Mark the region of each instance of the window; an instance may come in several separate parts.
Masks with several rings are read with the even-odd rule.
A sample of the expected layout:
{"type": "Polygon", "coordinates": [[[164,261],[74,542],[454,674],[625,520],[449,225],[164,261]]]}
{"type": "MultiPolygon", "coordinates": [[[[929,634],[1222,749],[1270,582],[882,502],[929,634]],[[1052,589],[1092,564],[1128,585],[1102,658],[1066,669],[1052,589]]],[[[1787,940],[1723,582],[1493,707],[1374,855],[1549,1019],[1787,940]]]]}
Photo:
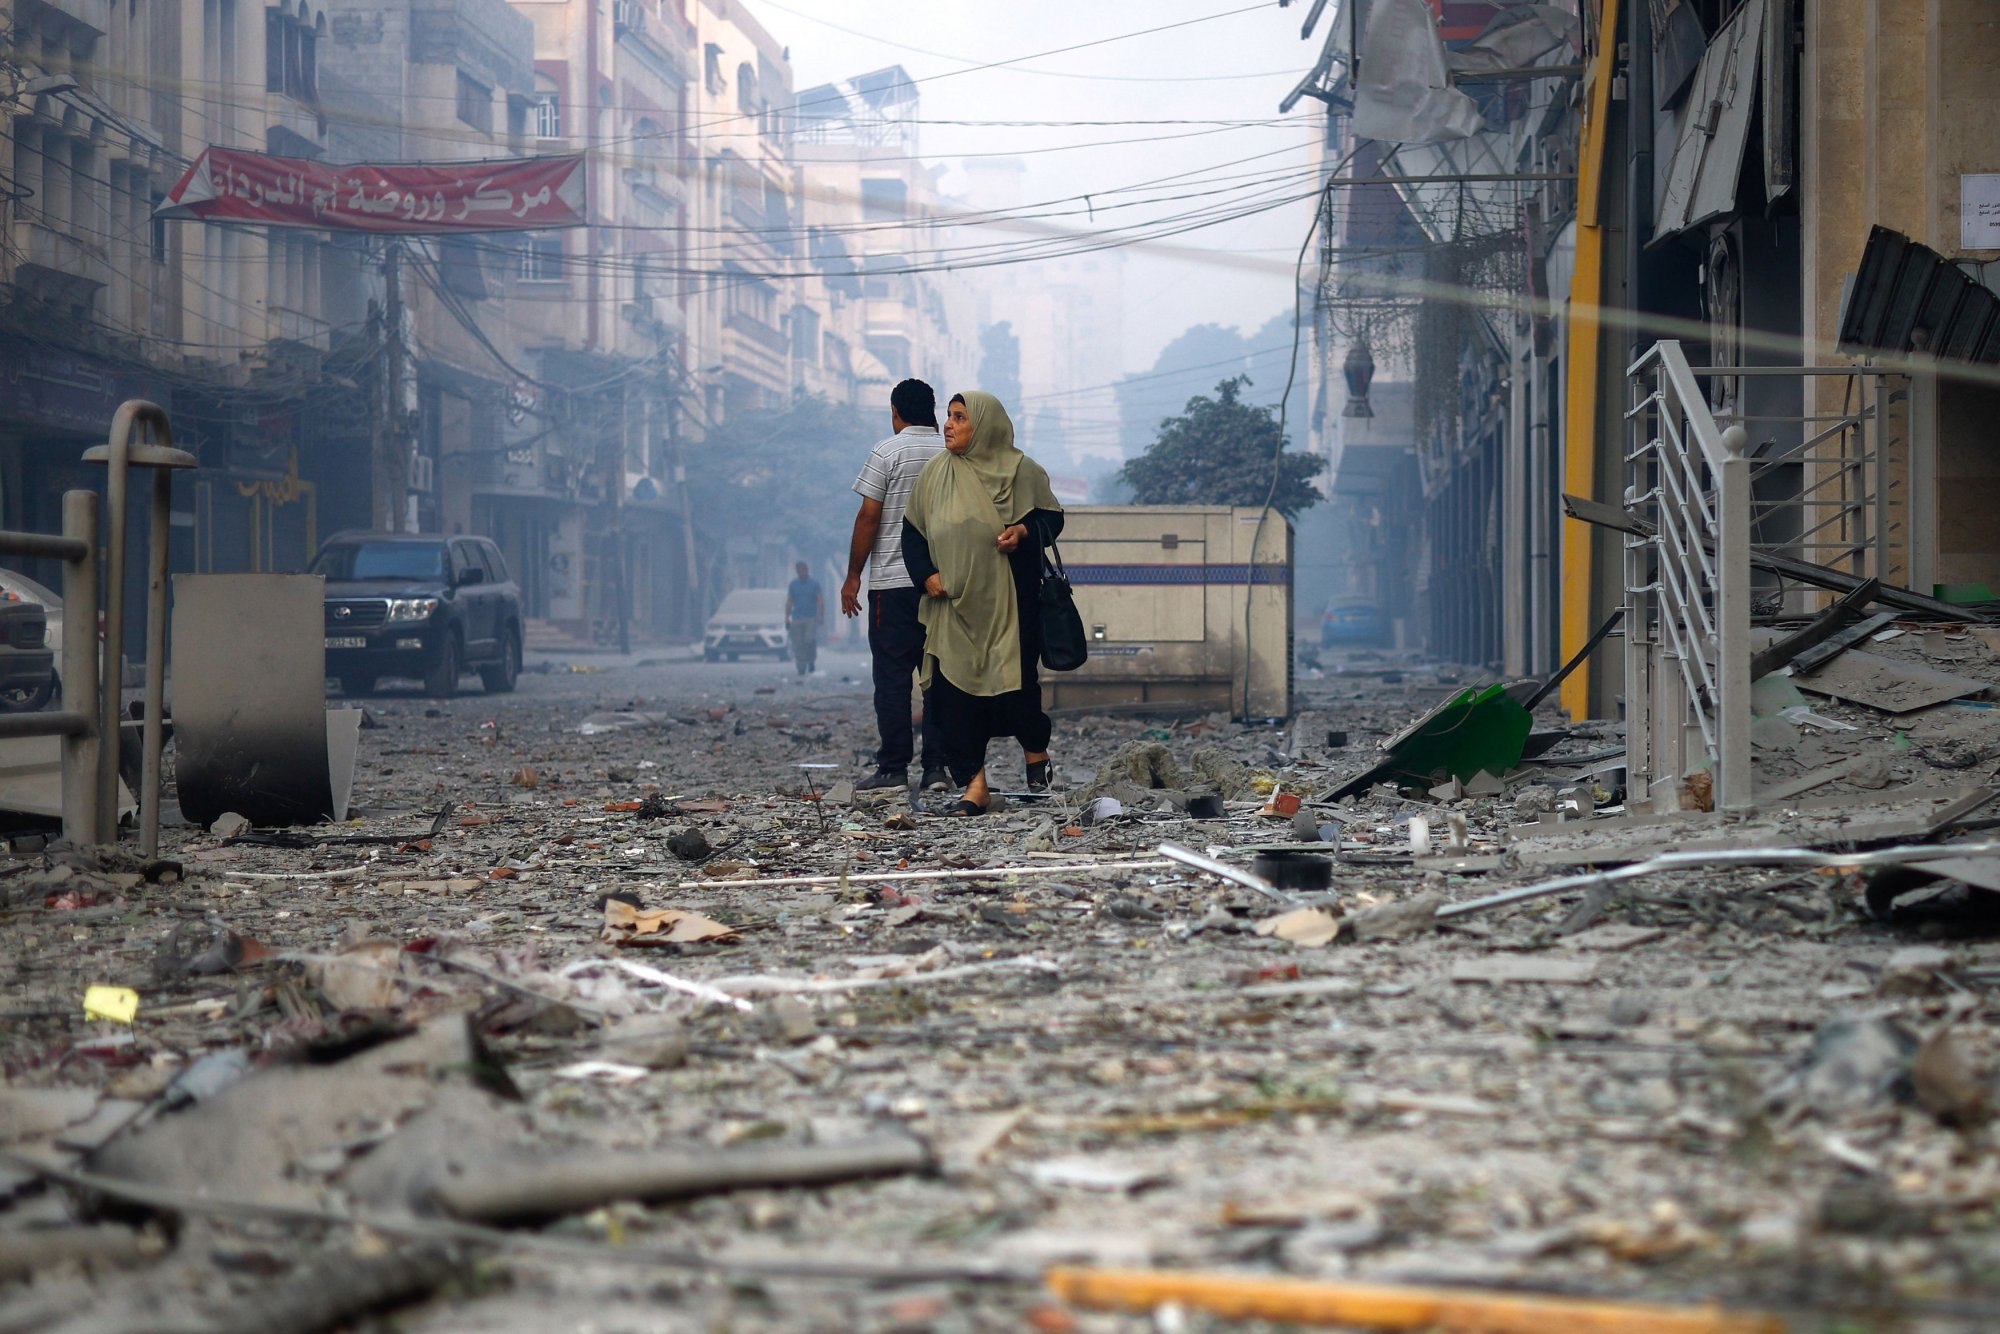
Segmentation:
{"type": "Polygon", "coordinates": [[[747,115],[755,115],[759,108],[757,93],[757,82],[754,68],[746,62],[739,65],[737,73],[737,99],[739,111],[747,115]]]}
{"type": "Polygon", "coordinates": [[[902,180],[875,178],[861,181],[864,221],[890,222],[903,220],[906,214],[908,193],[907,186],[902,180]]]}
{"type": "Polygon", "coordinates": [[[657,158],[664,132],[659,123],[649,118],[642,118],[636,123],[630,148],[632,156],[625,172],[626,181],[636,190],[647,190],[658,196],[657,158]]]}
{"type": "Polygon", "coordinates": [[[554,80],[546,75],[538,73],[535,77],[535,90],[529,101],[529,133],[535,138],[552,139],[563,137],[560,95],[554,80]]]}
{"type": "Polygon", "coordinates": [[[705,59],[705,86],[710,94],[719,94],[725,89],[725,82],[722,71],[721,59],[722,49],[719,44],[709,43],[704,47],[705,59]]]}
{"type": "MultiPolygon", "coordinates": [[[[169,258],[169,237],[167,220],[154,215],[151,219],[151,257],[157,263],[166,263],[169,258]]],[[[155,215],[165,204],[165,195],[156,192],[152,197],[152,205],[155,215]]]]}
{"type": "Polygon", "coordinates": [[[556,233],[529,233],[524,237],[519,276],[523,282],[559,282],[565,280],[563,239],[556,233]]]}
{"type": "Polygon", "coordinates": [[[266,86],[268,91],[280,93],[308,103],[317,103],[316,52],[318,32],[301,4],[296,13],[283,6],[266,9],[266,86]]]}
{"type": "Polygon", "coordinates": [[[493,102],[492,89],[469,76],[461,70],[457,74],[457,119],[476,129],[489,133],[493,130],[493,102]]]}
{"type": "Polygon", "coordinates": [[[794,358],[803,363],[817,365],[820,359],[822,342],[820,319],[817,312],[805,306],[795,306],[792,312],[791,321],[793,352],[794,358]]]}

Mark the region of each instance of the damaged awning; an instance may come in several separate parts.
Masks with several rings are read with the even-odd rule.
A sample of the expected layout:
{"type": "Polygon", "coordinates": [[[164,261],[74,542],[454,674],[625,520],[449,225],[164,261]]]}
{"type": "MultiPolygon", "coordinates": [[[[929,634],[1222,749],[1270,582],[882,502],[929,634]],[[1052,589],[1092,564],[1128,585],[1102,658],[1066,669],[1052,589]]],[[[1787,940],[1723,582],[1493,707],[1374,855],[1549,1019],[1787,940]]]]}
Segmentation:
{"type": "Polygon", "coordinates": [[[1739,8],[1705,49],[1685,105],[1685,118],[1667,173],[1665,188],[1660,199],[1652,240],[1656,243],[1697,224],[1733,212],[1755,104],[1767,6],[1760,0],[1753,0],[1739,8]]]}
{"type": "Polygon", "coordinates": [[[1921,354],[1954,361],[2000,364],[2000,299],[1940,254],[1898,232],[1876,225],[1871,231],[1858,271],[1844,296],[1839,323],[1839,351],[1864,354],[1921,354]]]}

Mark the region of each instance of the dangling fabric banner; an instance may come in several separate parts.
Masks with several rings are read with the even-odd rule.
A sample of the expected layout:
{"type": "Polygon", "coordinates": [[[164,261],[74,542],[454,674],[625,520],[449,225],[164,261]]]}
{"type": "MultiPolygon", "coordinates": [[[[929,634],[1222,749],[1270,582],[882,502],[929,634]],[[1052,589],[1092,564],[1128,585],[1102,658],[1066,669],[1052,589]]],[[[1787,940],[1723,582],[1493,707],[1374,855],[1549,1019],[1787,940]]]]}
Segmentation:
{"type": "Polygon", "coordinates": [[[445,234],[554,229],[586,225],[586,175],[582,155],[443,164],[335,165],[224,148],[207,148],[174,187],[155,216],[248,225],[308,228],[388,234],[445,234]]]}

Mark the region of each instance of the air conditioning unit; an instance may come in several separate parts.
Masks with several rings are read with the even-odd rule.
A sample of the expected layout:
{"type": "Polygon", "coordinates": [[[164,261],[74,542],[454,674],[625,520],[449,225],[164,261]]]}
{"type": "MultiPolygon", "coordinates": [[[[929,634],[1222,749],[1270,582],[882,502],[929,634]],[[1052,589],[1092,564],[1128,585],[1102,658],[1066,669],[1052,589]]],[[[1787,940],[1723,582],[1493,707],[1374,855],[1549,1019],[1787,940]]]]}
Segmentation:
{"type": "Polygon", "coordinates": [[[614,24],[618,30],[644,33],[646,24],[646,14],[638,0],[613,0],[614,24]]]}
{"type": "Polygon", "coordinates": [[[409,483],[410,489],[420,492],[429,492],[435,489],[435,460],[426,455],[417,455],[412,461],[409,483]]]}

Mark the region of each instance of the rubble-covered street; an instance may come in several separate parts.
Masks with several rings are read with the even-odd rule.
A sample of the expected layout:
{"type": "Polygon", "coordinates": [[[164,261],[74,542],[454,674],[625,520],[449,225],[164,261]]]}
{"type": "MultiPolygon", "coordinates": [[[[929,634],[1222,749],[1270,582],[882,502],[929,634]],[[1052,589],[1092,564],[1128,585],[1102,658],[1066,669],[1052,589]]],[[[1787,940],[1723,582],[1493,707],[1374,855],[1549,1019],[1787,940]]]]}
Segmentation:
{"type": "MultiPolygon", "coordinates": [[[[1987,989],[2000,974],[1990,906],[2000,854],[1966,856],[1929,871],[1842,863],[1664,869],[1456,915],[1480,896],[1676,850],[1834,849],[1985,838],[1997,746],[1984,699],[1894,716],[1823,696],[1765,701],[1758,782],[1801,789],[1776,815],[1620,818],[1615,726],[1577,725],[1504,780],[1328,798],[1381,757],[1378,744],[1473,678],[1364,653],[1301,672],[1302,711],[1282,726],[1083,715],[1057,719],[1058,796],[968,821],[913,810],[906,793],[852,795],[873,738],[862,656],[835,651],[805,680],[787,666],[575,659],[532,664],[514,696],[370,699],[351,823],[288,831],[166,828],[160,863],[18,847],[1,874],[0,1329],[405,1329],[1198,1329],[1254,1326],[1150,1299],[1123,1316],[1064,1302],[1051,1267],[1220,1271],[1674,1304],[1700,1323],[1644,1325],[1629,1310],[1360,1328],[1990,1329],[2000,1241],[1987,989]],[[1339,839],[1330,892],[1257,890],[1160,857],[1169,842],[1247,869],[1254,845],[1339,839]]],[[[1913,625],[1875,652],[2000,682],[1992,644],[1978,633],[1913,625]]],[[[1020,760],[995,750],[996,788],[1020,787],[1020,760]]]]}

